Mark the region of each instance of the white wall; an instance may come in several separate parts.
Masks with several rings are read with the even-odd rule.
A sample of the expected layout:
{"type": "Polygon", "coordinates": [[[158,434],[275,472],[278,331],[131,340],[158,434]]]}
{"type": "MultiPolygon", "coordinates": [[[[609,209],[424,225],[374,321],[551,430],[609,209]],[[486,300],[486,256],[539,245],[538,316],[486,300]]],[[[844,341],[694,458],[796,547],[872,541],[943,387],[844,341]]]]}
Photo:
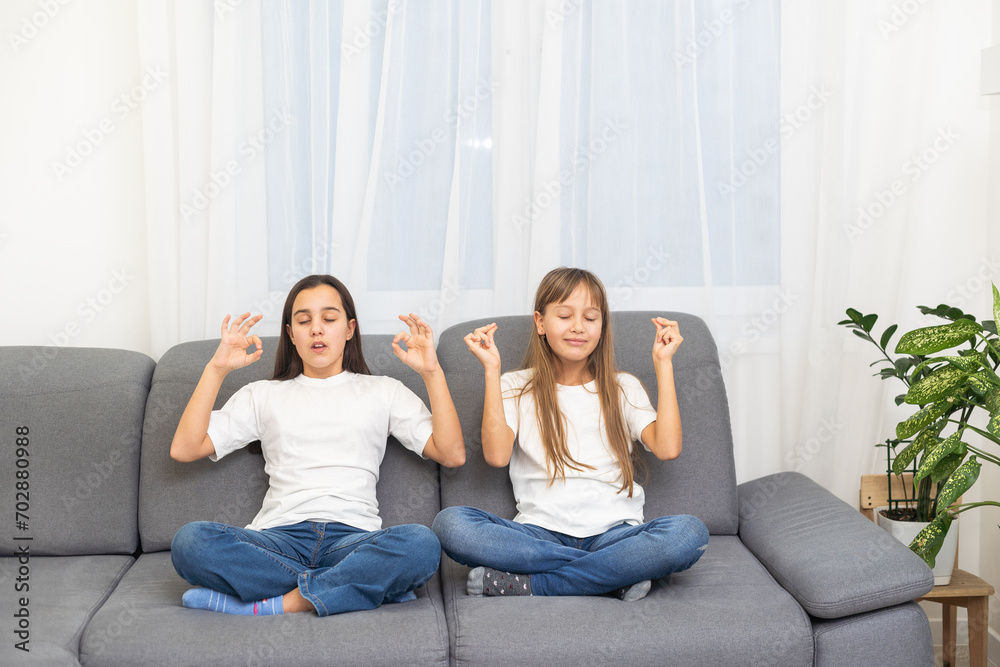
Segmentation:
{"type": "MultiPolygon", "coordinates": [[[[992,585],[998,592],[991,597],[989,608],[991,636],[989,657],[992,663],[1000,666],[1000,508],[989,507],[978,510],[978,518],[980,526],[980,558],[978,574],[992,585]]],[[[1000,188],[995,186],[1000,180],[1000,95],[993,95],[989,97],[990,111],[990,166],[989,181],[993,186],[990,191],[989,212],[989,236],[988,243],[991,255],[1000,256],[1000,188]]],[[[983,499],[1000,500],[1000,467],[984,464],[977,486],[987,489],[983,499]]],[[[1000,0],[993,0],[992,32],[994,45],[1000,44],[1000,0]]],[[[995,446],[991,453],[1000,454],[995,446]]]]}
{"type": "Polygon", "coordinates": [[[0,327],[0,345],[39,345],[119,347],[148,353],[149,337],[141,130],[141,97],[157,94],[155,78],[147,76],[144,90],[138,65],[135,6],[133,0],[104,0],[61,4],[56,0],[5,0],[0,6],[0,86],[4,98],[0,108],[0,275],[3,288],[0,304],[5,326],[0,327]],[[73,149],[86,154],[77,160],[68,153],[73,149]]]}

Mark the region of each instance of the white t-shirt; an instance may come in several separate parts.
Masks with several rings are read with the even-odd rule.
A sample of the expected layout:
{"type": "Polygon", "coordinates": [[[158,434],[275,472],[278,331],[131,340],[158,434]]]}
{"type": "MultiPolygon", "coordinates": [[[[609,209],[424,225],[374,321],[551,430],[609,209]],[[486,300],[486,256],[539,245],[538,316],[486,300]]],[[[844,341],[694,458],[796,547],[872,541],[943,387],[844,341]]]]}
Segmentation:
{"type": "MultiPolygon", "coordinates": [[[[595,382],[577,386],[556,385],[560,409],[566,418],[567,447],[572,459],[595,467],[579,471],[564,466],[566,480],[556,479],[550,486],[545,453],[537,423],[533,398],[530,392],[517,399],[518,394],[534,371],[528,369],[502,374],[501,387],[506,421],[519,439],[512,453],[509,470],[518,512],[513,521],[532,524],[577,537],[585,537],[599,534],[622,522],[638,524],[643,522],[644,491],[638,483],[634,484],[633,495],[629,499],[627,490],[618,493],[622,483],[620,467],[608,444],[595,382]]],[[[633,440],[640,441],[642,430],[656,419],[656,412],[638,379],[626,373],[618,373],[617,380],[623,391],[621,403],[627,431],[633,440]]]]}
{"type": "Polygon", "coordinates": [[[208,432],[217,453],[209,458],[215,461],[259,438],[270,483],[260,511],[248,528],[257,530],[308,521],[339,522],[365,530],[380,530],[376,486],[388,436],[393,435],[406,447],[423,457],[423,449],[432,432],[431,414],[422,401],[399,381],[388,377],[357,374],[345,371],[327,379],[312,378],[301,375],[287,381],[258,381],[240,388],[220,410],[212,411],[208,432]]]}

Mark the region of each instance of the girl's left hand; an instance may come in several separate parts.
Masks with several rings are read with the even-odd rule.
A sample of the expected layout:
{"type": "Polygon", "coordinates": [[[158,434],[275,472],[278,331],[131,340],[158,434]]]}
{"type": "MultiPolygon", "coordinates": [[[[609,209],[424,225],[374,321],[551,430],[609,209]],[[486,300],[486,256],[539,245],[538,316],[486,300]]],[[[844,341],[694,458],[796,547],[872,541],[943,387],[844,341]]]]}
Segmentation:
{"type": "Polygon", "coordinates": [[[657,329],[654,341],[652,353],[654,361],[670,361],[677,349],[683,341],[677,322],[661,317],[656,317],[651,320],[657,329]]]}
{"type": "Polygon", "coordinates": [[[393,350],[397,357],[418,373],[422,374],[436,371],[439,367],[433,340],[433,334],[431,328],[413,312],[407,316],[401,315],[397,317],[409,326],[409,333],[404,331],[396,334],[392,342],[393,350]],[[405,350],[398,344],[402,341],[407,345],[405,350]]]}

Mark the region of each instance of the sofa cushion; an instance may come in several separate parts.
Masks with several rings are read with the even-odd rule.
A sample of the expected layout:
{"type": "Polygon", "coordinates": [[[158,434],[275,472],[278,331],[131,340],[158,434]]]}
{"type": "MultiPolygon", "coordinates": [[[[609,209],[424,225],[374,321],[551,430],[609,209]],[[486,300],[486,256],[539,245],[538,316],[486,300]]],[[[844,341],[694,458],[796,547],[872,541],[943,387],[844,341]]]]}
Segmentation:
{"type": "Polygon", "coordinates": [[[84,628],[129,567],[134,562],[132,556],[112,555],[60,557],[29,557],[26,575],[16,557],[0,557],[0,615],[4,620],[4,640],[0,646],[0,665],[79,665],[79,647],[84,628]],[[27,637],[17,635],[21,622],[22,609],[27,609],[27,637]],[[27,654],[16,647],[27,638],[27,654]],[[15,585],[27,584],[27,590],[16,590],[15,585]],[[27,600],[27,606],[21,606],[21,597],[27,600]]]}
{"type": "Polygon", "coordinates": [[[928,667],[934,664],[934,649],[930,625],[923,609],[913,601],[877,610],[837,619],[813,619],[814,625],[815,667],[836,667],[844,665],[881,665],[890,664],[886,657],[891,655],[891,664],[928,667]]]}
{"type": "Polygon", "coordinates": [[[822,618],[844,617],[910,601],[930,591],[933,586],[933,575],[929,567],[905,545],[850,506],[800,472],[775,473],[739,485],[740,520],[740,538],[769,571],[811,615],[822,618]]]}
{"type": "MultiPolygon", "coordinates": [[[[136,526],[139,450],[143,415],[154,363],[147,355],[124,350],[46,347],[0,347],[0,433],[5,446],[0,459],[0,506],[11,511],[10,520],[15,521],[14,510],[19,506],[26,509],[25,528],[16,532],[18,537],[31,537],[31,552],[36,555],[132,554],[139,544],[136,526]],[[27,437],[27,447],[15,447],[17,437],[27,437]],[[19,490],[16,482],[27,481],[19,490]],[[28,476],[15,477],[19,470],[28,476]],[[17,456],[20,448],[27,455],[17,456]]],[[[17,553],[14,529],[0,532],[0,555],[17,553]]]]}
{"type": "MultiPolygon", "coordinates": [[[[207,340],[181,344],[167,351],[157,364],[148,398],[147,415],[143,431],[139,497],[139,528],[143,550],[147,552],[167,550],[176,531],[186,523],[198,520],[216,521],[241,526],[249,524],[260,508],[267,486],[262,457],[246,447],[214,463],[206,459],[192,463],[179,463],[169,457],[170,444],[182,413],[206,365],[218,346],[218,341],[207,340]]],[[[439,509],[439,486],[436,462],[421,459],[390,437],[382,465],[376,492],[384,525],[419,523],[429,526],[439,509]]],[[[362,340],[365,357],[373,374],[391,376],[400,380],[428,404],[425,385],[418,375],[392,354],[390,335],[365,335],[362,340]]],[[[267,379],[273,374],[277,337],[265,337],[262,341],[264,355],[257,363],[230,373],[223,384],[215,405],[219,409],[237,389],[250,382],[267,379]]]]}
{"type": "Polygon", "coordinates": [[[466,595],[467,568],[444,558],[442,572],[453,662],[463,665],[491,665],[515,663],[519,665],[610,664],[631,665],[664,664],[691,665],[812,665],[812,631],[809,618],[791,596],[781,589],[735,536],[712,536],[704,556],[691,568],[655,582],[647,598],[629,604],[608,596],[483,598],[466,595]]]}
{"type": "MultiPolygon", "coordinates": [[[[649,319],[657,315],[677,320],[684,339],[674,358],[674,371],[684,435],[684,448],[680,458],[664,463],[643,449],[650,475],[641,482],[646,494],[645,518],[675,514],[691,514],[703,519],[712,534],[735,534],[738,526],[736,479],[728,404],[714,340],[702,319],[683,313],[633,311],[613,313],[615,353],[619,369],[636,375],[646,388],[655,407],[658,394],[651,354],[655,329],[649,319]]],[[[490,468],[483,459],[480,431],[483,407],[484,369],[467,348],[462,338],[476,328],[496,320],[498,328],[495,338],[505,372],[519,368],[532,328],[532,318],[526,315],[463,323],[449,328],[439,336],[438,356],[447,378],[462,424],[467,450],[467,462],[460,470],[442,470],[442,506],[472,505],[510,519],[516,514],[507,469],[490,468]]]]}
{"type": "Polygon", "coordinates": [[[374,665],[446,665],[448,661],[448,640],[438,575],[417,592],[418,600],[397,604],[386,604],[376,609],[322,617],[311,613],[264,617],[246,617],[182,608],[181,595],[190,586],[175,573],[168,552],[143,554],[87,628],[81,643],[81,663],[128,667],[139,665],[229,665],[243,667],[280,664],[303,665],[357,664],[374,665]]]}

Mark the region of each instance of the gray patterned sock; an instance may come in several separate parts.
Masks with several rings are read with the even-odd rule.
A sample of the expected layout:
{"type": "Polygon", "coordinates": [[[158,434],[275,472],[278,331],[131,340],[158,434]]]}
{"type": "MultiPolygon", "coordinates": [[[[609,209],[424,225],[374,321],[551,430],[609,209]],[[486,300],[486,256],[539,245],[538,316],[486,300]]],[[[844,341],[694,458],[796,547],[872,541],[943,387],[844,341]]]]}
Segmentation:
{"type": "Polygon", "coordinates": [[[510,573],[486,567],[477,567],[470,571],[467,582],[467,590],[470,595],[479,597],[510,596],[531,596],[530,575],[510,573]]]}
{"type": "Polygon", "coordinates": [[[651,588],[651,580],[644,580],[629,586],[623,587],[611,593],[619,599],[626,602],[632,602],[645,598],[651,588]]]}

